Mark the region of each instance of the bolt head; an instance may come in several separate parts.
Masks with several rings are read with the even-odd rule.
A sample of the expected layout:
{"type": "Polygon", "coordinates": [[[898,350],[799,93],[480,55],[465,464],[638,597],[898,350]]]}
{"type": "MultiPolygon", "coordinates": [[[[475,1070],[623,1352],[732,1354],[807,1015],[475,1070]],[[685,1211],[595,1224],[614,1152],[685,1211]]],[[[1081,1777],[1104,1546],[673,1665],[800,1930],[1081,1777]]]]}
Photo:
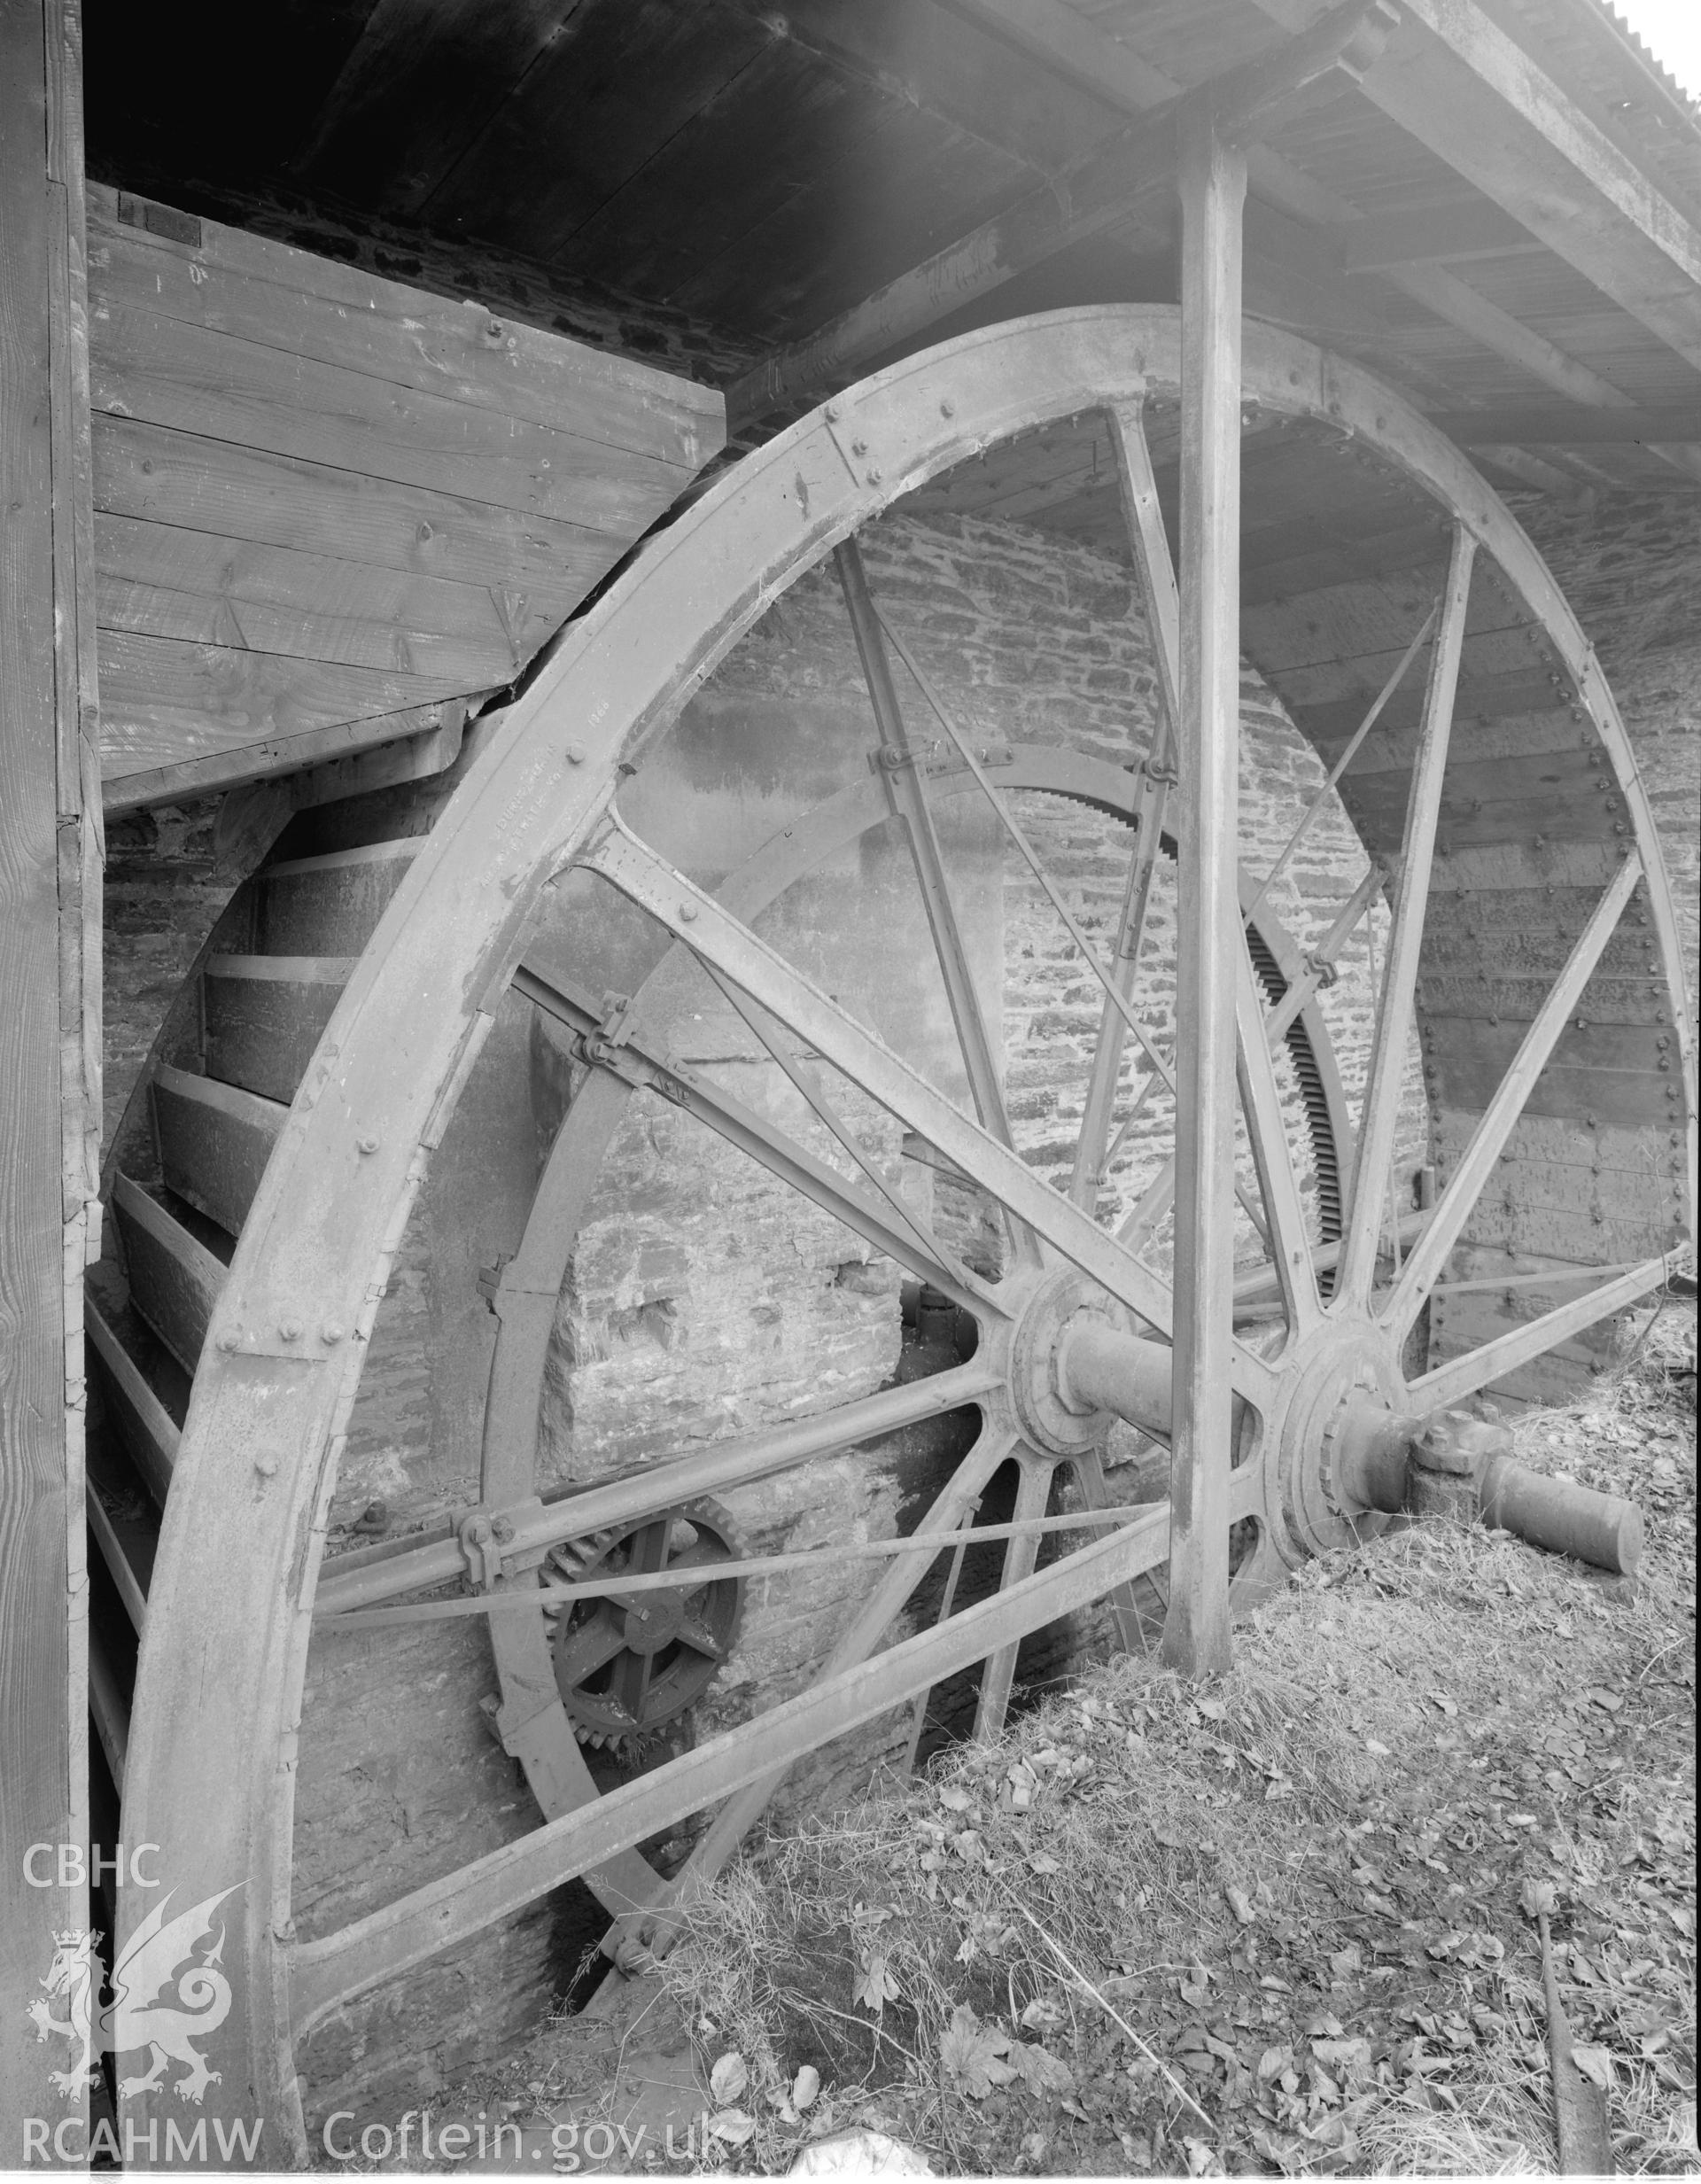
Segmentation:
{"type": "Polygon", "coordinates": [[[255,1456],[252,1460],[253,1469],[260,1477],[268,1478],[276,1475],[279,1467],[277,1457],[269,1453],[262,1453],[255,1456]]]}
{"type": "Polygon", "coordinates": [[[278,1322],[278,1333],[281,1339],[291,1341],[299,1339],[303,1332],[303,1322],[293,1317],[286,1317],[278,1322]]]}
{"type": "Polygon", "coordinates": [[[357,1140],[358,1151],[363,1155],[369,1155],[374,1154],[380,1148],[380,1140],[377,1136],[362,1135],[357,1140]]]}
{"type": "Polygon", "coordinates": [[[346,1330],[340,1324],[333,1321],[325,1323],[321,1331],[322,1339],[327,1346],[335,1346],[344,1339],[346,1330]]]}
{"type": "Polygon", "coordinates": [[[220,1351],[227,1354],[234,1352],[237,1348],[239,1338],[234,1331],[225,1330],[218,1335],[216,1346],[220,1351]]]}
{"type": "Polygon", "coordinates": [[[568,746],[563,754],[567,766],[577,767],[584,764],[586,755],[583,750],[577,745],[568,746]]]}
{"type": "Polygon", "coordinates": [[[682,902],[679,906],[679,915],[682,922],[691,922],[696,919],[698,913],[696,905],[689,902],[682,902]]]}

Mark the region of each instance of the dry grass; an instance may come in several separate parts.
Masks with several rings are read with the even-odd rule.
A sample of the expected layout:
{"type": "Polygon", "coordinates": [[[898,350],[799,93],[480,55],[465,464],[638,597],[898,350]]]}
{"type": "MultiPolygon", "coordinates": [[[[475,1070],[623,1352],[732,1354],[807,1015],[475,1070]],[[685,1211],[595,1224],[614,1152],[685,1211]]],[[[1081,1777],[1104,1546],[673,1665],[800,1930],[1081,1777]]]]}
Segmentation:
{"type": "Polygon", "coordinates": [[[724,2158],[742,2170],[783,2169],[801,2137],[856,2117],[926,2147],[936,2169],[960,2173],[1295,2172],[1533,2174],[1556,2167],[1538,1948],[1518,1893],[1531,1877],[1557,1885],[1560,1982],[1576,2039],[1610,2057],[1614,2153],[1625,2172],[1694,2172],[1693,1642],[1695,1513],[1692,1306],[1663,1311],[1630,1368],[1583,1404],[1519,1421],[1524,1460],[1635,1496],[1649,1512],[1651,1549],[1635,1595],[1497,1534],[1430,1523],[1309,1566],[1239,1634],[1233,1672],[1207,1690],[1187,1689],[1147,1659],[1114,1661],[1015,1722],[996,1745],[954,1749],[923,1782],[895,1785],[843,1819],[767,1841],[700,1900],[664,1975],[709,2061],[734,2049],[749,2066],[755,2135],[724,2158]],[[820,2071],[822,2101],[792,2117],[783,2095],[804,2064],[820,2071]]]}

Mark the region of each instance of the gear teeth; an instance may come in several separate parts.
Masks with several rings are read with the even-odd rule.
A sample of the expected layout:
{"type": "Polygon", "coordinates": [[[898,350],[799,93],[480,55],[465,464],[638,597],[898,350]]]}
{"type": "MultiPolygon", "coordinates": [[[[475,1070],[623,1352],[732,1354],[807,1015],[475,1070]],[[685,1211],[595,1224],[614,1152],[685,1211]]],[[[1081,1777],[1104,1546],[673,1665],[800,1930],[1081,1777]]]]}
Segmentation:
{"type": "MultiPolygon", "coordinates": [[[[649,1706],[645,1720],[633,1722],[608,1694],[585,1690],[562,1693],[562,1703],[578,1744],[587,1750],[642,1753],[646,1736],[692,1704],[735,1648],[743,1586],[739,1578],[723,1654],[697,1677],[680,1679],[687,1688],[661,1693],[662,1704],[649,1706]],[[576,1705],[593,1718],[587,1721],[575,1711],[576,1705]]],[[[743,1558],[743,1542],[728,1512],[712,1499],[702,1498],[672,1512],[666,1543],[670,1559],[706,1545],[720,1558],[734,1561],[743,1558]]],[[[640,1527],[626,1527],[585,1535],[551,1548],[548,1559],[570,1581],[588,1576],[618,1579],[630,1565],[629,1543],[640,1527]]],[[[723,1582],[711,1560],[680,1574],[680,1597],[693,1604],[707,1600],[723,1582]]],[[[557,1659],[576,1605],[570,1597],[540,1605],[550,1618],[548,1639],[557,1659]]]]}
{"type": "Polygon", "coordinates": [[[591,1568],[602,1561],[619,1535],[614,1529],[607,1528],[583,1537],[559,1543],[551,1549],[549,1558],[570,1577],[583,1575],[591,1568]]]}

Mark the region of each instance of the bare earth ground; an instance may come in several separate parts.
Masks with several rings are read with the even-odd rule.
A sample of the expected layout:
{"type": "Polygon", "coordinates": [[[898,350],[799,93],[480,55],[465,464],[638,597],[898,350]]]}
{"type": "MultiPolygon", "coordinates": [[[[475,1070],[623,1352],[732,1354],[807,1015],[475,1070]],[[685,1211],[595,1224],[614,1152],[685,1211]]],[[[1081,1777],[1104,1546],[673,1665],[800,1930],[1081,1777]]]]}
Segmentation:
{"type": "MultiPolygon", "coordinates": [[[[1542,2173],[1557,2168],[1539,1942],[1519,1900],[1528,1881],[1553,1883],[1558,1986],[1584,2070],[1606,2085],[1616,2166],[1624,2172],[1696,2172],[1694,1803],[1696,1480],[1694,1304],[1666,1303],[1627,1371],[1576,1406],[1516,1422],[1522,1460],[1637,1499],[1649,1519],[1649,1548],[1634,1589],[1484,1530],[1431,1521],[1306,1567],[1239,1633],[1232,1673],[1206,1689],[1187,1688],[1147,1659],[1116,1660],[1015,1722],[996,1745],[954,1748],[928,1774],[835,1823],[764,1844],[702,1901],[662,1978],[695,2046],[712,2126],[694,2137],[689,2166],[753,2173],[784,2171],[806,2140],[866,2126],[909,2142],[945,2174],[1542,2173]]],[[[470,2098],[538,2128],[584,2108],[584,2039],[565,2020],[470,2098]]],[[[656,2134],[636,2158],[582,2166],[671,2168],[656,2134]]],[[[705,2103],[695,2089],[678,2101],[680,2127],[705,2103]]]]}

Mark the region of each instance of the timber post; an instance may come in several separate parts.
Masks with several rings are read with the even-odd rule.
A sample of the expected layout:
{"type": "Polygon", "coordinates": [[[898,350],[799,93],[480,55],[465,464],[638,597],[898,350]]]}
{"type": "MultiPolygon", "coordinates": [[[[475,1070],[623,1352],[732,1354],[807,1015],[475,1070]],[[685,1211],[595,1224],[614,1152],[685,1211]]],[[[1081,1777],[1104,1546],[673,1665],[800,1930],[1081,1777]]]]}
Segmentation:
{"type": "Polygon", "coordinates": [[[81,27],[76,0],[0,0],[0,1904],[6,1941],[0,1992],[0,2138],[4,2161],[82,2167],[87,2157],[88,2087],[50,2079],[74,2076],[74,2048],[22,2032],[63,1934],[83,1935],[90,1925],[82,1282],[98,1180],[100,841],[81,102],[81,27]]]}
{"type": "Polygon", "coordinates": [[[1211,107],[1200,103],[1178,115],[1178,175],[1182,210],[1179,823],[1175,1377],[1170,1599],[1162,1646],[1164,1659],[1190,1677],[1219,1673],[1229,1666],[1229,1477],[1231,1467],[1237,968],[1243,945],[1237,892],[1242,217],[1247,182],[1246,153],[1224,139],[1211,107]]]}

